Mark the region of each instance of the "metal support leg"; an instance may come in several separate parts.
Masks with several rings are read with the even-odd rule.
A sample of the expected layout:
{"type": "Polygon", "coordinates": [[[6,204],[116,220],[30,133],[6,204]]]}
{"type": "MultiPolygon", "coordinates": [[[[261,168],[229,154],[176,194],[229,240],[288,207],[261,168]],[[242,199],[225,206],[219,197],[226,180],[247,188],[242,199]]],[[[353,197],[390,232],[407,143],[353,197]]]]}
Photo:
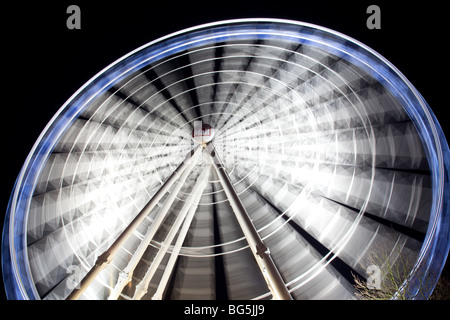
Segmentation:
{"type": "Polygon", "coordinates": [[[216,153],[212,143],[209,143],[207,147],[208,154],[217,173],[226,195],[235,214],[239,224],[262,273],[270,291],[271,291],[273,298],[277,300],[293,300],[274,262],[271,257],[268,249],[260,237],[247,212],[235,190],[233,185],[221,161],[216,153]]]}
{"type": "Polygon", "coordinates": [[[131,259],[123,271],[121,272],[118,280],[108,299],[109,300],[116,300],[119,296],[125,286],[131,279],[134,270],[141,259],[151,241],[164,220],[175,199],[193,168],[195,166],[200,153],[196,153],[193,157],[193,161],[189,165],[183,172],[180,177],[175,183],[174,187],[152,223],[148,229],[143,239],[136,250],[133,254],[131,259]]]}
{"type": "Polygon", "coordinates": [[[157,289],[152,298],[152,300],[161,300],[166,287],[182,246],[185,240],[186,236],[191,224],[199,203],[204,190],[207,186],[210,167],[211,166],[207,166],[205,170],[201,176],[198,180],[201,185],[198,192],[196,193],[195,198],[184,221],[179,234],[173,250],[165,268],[164,272],[157,289]]]}
{"type": "Polygon", "coordinates": [[[210,173],[204,171],[201,176],[197,181],[193,188],[189,197],[186,201],[174,223],[172,227],[164,240],[162,245],[152,262],[144,277],[141,281],[136,287],[135,293],[132,299],[135,300],[139,300],[146,294],[149,284],[168,249],[185,218],[190,208],[193,204],[197,196],[202,193],[204,188],[203,183],[204,185],[205,174],[210,173]]]}
{"type": "Polygon", "coordinates": [[[94,266],[84,277],[77,288],[72,291],[66,299],[69,300],[77,300],[99,274],[112,260],[114,256],[139,225],[151,211],[182,173],[189,165],[193,161],[193,157],[202,151],[203,148],[197,147],[192,157],[191,155],[192,151],[187,154],[184,160],[150,200],[147,204],[137,215],[127,227],[108,249],[99,256],[94,266]]]}

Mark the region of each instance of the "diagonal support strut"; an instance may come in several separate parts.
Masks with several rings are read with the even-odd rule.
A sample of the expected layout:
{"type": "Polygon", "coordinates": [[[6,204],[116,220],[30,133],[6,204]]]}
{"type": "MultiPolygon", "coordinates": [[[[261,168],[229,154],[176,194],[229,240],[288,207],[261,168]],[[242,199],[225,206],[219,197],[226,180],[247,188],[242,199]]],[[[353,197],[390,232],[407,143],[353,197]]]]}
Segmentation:
{"type": "Polygon", "coordinates": [[[81,281],[77,288],[74,289],[65,300],[77,300],[101,272],[104,269],[109,265],[113,258],[128,238],[132,235],[135,230],[152,210],[170,188],[194,159],[201,152],[203,148],[197,147],[193,156],[191,150],[186,156],[184,160],[160,188],[141,211],[137,215],[108,249],[99,256],[95,264],[88,272],[81,281]]]}
{"type": "Polygon", "coordinates": [[[268,247],[264,244],[240,199],[221,161],[216,152],[212,143],[208,143],[207,147],[207,152],[218,175],[223,188],[235,215],[253,254],[255,259],[270,290],[274,299],[279,300],[293,300],[274,262],[271,257],[268,247]]]}

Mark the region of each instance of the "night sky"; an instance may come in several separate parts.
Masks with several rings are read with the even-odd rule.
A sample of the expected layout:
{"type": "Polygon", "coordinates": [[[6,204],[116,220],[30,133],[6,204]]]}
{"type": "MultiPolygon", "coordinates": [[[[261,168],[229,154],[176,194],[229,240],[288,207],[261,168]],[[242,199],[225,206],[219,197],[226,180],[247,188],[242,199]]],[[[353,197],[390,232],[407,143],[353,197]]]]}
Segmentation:
{"type": "Polygon", "coordinates": [[[58,1],[16,2],[2,9],[2,98],[2,136],[3,148],[1,154],[3,167],[0,208],[2,221],[15,180],[31,148],[50,119],[72,94],[99,71],[117,59],[145,43],[178,30],[204,23],[227,19],[257,17],[281,18],[308,22],[331,28],[363,42],[393,63],[414,85],[432,108],[448,137],[449,127],[446,115],[448,107],[448,81],[444,79],[448,68],[448,13],[438,5],[427,5],[423,2],[389,1],[358,1],[354,4],[346,1],[243,1],[176,1],[123,1],[123,5],[118,1],[94,1],[58,1]],[[381,30],[369,30],[366,26],[367,15],[366,10],[370,4],[377,4],[381,9],[381,30]],[[67,6],[77,4],[81,10],[81,30],[70,30],[66,28],[67,6]]]}

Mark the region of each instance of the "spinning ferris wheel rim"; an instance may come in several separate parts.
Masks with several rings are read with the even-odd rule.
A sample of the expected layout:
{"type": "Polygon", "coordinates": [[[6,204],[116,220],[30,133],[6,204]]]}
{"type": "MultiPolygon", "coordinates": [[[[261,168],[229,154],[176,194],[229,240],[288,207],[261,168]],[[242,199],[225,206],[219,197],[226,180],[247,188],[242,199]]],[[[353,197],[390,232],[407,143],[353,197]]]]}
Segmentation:
{"type": "Polygon", "coordinates": [[[51,120],[39,137],[29,155],[17,179],[9,204],[3,232],[2,257],[5,285],[8,295],[20,299],[35,299],[39,297],[33,284],[28,262],[27,251],[22,249],[26,244],[26,230],[26,215],[35,182],[55,144],[89,102],[126,76],[152,62],[160,60],[187,49],[223,40],[249,38],[253,39],[284,38],[318,47],[334,54],[362,68],[385,86],[400,101],[417,128],[427,155],[432,178],[433,200],[430,221],[420,254],[411,276],[420,268],[433,269],[439,273],[442,269],[449,249],[448,233],[450,229],[449,220],[450,209],[448,202],[450,193],[449,178],[450,159],[448,146],[441,128],[430,108],[420,94],[401,72],[386,59],[370,48],[356,40],[333,30],[312,24],[289,20],[256,18],[248,19],[228,20],[206,24],[178,31],[148,43],[140,47],[112,63],[97,74],[68,99],[51,120]]]}

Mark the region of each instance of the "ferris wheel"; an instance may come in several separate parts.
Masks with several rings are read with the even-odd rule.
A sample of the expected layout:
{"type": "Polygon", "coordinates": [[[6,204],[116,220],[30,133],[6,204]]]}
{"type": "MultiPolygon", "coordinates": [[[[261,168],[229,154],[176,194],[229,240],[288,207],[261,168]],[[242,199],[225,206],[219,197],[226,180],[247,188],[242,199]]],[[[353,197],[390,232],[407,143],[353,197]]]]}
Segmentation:
{"type": "Polygon", "coordinates": [[[241,19],[216,22],[182,30],[141,46],[105,68],[84,85],[61,107],[37,140],[20,173],[10,199],[3,235],[2,253],[3,275],[8,299],[350,299],[355,297],[355,278],[383,283],[383,275],[402,265],[397,289],[391,296],[421,299],[430,296],[445,262],[449,247],[449,147],[437,120],[420,93],[388,60],[358,41],[330,29],[297,21],[270,19],[241,19]]]}

